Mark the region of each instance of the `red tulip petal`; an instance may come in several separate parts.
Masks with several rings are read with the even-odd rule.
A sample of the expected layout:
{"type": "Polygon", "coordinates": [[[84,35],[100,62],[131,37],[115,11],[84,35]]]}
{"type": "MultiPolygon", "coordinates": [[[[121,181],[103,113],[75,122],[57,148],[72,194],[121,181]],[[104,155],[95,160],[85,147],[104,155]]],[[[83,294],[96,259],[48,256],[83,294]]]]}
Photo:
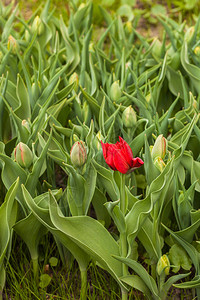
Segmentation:
{"type": "Polygon", "coordinates": [[[132,166],[132,164],[133,154],[131,149],[127,142],[124,140],[122,139],[124,138],[119,137],[121,149],[121,151],[123,154],[126,160],[130,167],[132,166]]]}
{"type": "Polygon", "coordinates": [[[142,161],[143,160],[138,157],[134,158],[132,160],[132,167],[130,167],[135,169],[140,167],[145,163],[142,161]]]}
{"type": "Polygon", "coordinates": [[[111,169],[116,170],[113,159],[114,154],[115,150],[115,146],[114,144],[104,143],[101,140],[101,142],[103,153],[104,158],[106,162],[111,169]]]}
{"type": "Polygon", "coordinates": [[[116,151],[115,150],[114,160],[114,164],[116,169],[120,172],[124,174],[126,174],[130,168],[130,167],[126,160],[124,156],[121,152],[120,150],[116,151]]]}

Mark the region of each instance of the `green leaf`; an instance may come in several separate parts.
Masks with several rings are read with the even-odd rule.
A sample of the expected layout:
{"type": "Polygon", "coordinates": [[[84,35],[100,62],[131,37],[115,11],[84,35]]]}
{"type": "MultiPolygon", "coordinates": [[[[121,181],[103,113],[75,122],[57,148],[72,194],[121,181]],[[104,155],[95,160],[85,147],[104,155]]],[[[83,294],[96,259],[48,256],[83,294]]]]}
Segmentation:
{"type": "Polygon", "coordinates": [[[11,186],[8,191],[7,193],[4,201],[0,208],[0,233],[1,231],[0,240],[0,292],[1,294],[5,283],[5,277],[4,260],[8,248],[11,243],[12,231],[12,227],[14,224],[16,220],[17,216],[17,202],[14,202],[14,201],[17,191],[19,184],[19,177],[11,186]]]}
{"type": "Polygon", "coordinates": [[[153,296],[157,297],[157,299],[160,299],[158,293],[158,289],[155,280],[151,277],[143,266],[139,263],[133,260],[126,258],[124,258],[115,256],[113,257],[120,261],[124,263],[134,270],[134,272],[136,272],[143,281],[144,283],[148,288],[151,292],[153,296]]]}
{"type": "Polygon", "coordinates": [[[145,134],[147,138],[150,136],[151,136],[155,129],[155,124],[152,124],[150,127],[146,128],[145,129],[143,132],[136,136],[130,144],[131,150],[132,148],[133,156],[135,157],[141,149],[145,143],[145,134]]]}
{"type": "Polygon", "coordinates": [[[49,262],[52,267],[56,267],[58,263],[58,258],[54,257],[51,257],[49,260],[49,262]]]}
{"type": "Polygon", "coordinates": [[[188,46],[186,40],[183,44],[181,52],[181,61],[184,68],[188,74],[190,79],[193,83],[195,87],[197,92],[200,93],[200,68],[195,65],[194,65],[189,62],[188,53],[188,46]]]}
{"type": "Polygon", "coordinates": [[[177,244],[175,244],[170,248],[169,252],[169,256],[170,262],[173,266],[173,272],[176,273],[178,272],[181,267],[185,270],[190,270],[192,266],[191,262],[186,251],[185,252],[184,248],[177,244]]]}
{"type": "Polygon", "coordinates": [[[85,216],[71,217],[68,218],[63,216],[59,210],[58,206],[54,199],[51,193],[51,199],[49,208],[51,221],[52,221],[54,226],[72,240],[92,257],[99,262],[102,267],[106,270],[116,279],[119,284],[123,286],[119,278],[122,274],[122,263],[116,263],[116,260],[111,256],[119,254],[119,246],[106,229],[97,221],[90,217],[85,216]]]}
{"type": "Polygon", "coordinates": [[[99,164],[94,160],[93,160],[92,164],[94,164],[94,166],[96,169],[99,175],[98,177],[99,179],[102,183],[107,192],[113,201],[115,201],[119,199],[119,191],[116,184],[114,180],[112,171],[105,168],[99,164]]]}
{"type": "Polygon", "coordinates": [[[51,140],[52,134],[50,134],[49,138],[46,144],[42,150],[39,157],[36,160],[33,165],[32,172],[28,174],[27,180],[25,184],[26,188],[28,189],[31,194],[31,195],[35,195],[36,191],[36,187],[38,183],[38,180],[41,175],[42,168],[43,166],[46,162],[46,157],[49,145],[51,140]]]}
{"type": "Polygon", "coordinates": [[[144,282],[142,278],[137,275],[128,275],[120,278],[123,282],[140,291],[149,299],[152,299],[150,290],[149,289],[145,283],[144,282]]]}
{"type": "Polygon", "coordinates": [[[105,203],[105,207],[106,207],[110,215],[114,221],[115,225],[116,225],[118,230],[119,230],[120,234],[122,234],[126,233],[126,228],[125,219],[119,206],[119,200],[114,202],[109,202],[105,203]]]}
{"type": "Polygon", "coordinates": [[[161,299],[163,299],[167,294],[172,285],[176,287],[179,287],[173,283],[177,281],[178,281],[190,275],[190,273],[185,273],[187,274],[180,274],[172,276],[163,284],[161,294],[161,299]]]}
{"type": "Polygon", "coordinates": [[[42,274],[40,277],[39,287],[40,286],[42,288],[46,288],[50,283],[52,279],[48,274],[42,274]]]}
{"type": "Polygon", "coordinates": [[[29,96],[27,89],[23,80],[20,75],[19,73],[17,79],[16,93],[20,104],[19,108],[15,111],[16,115],[23,120],[24,119],[28,120],[29,119],[31,118],[31,110],[29,96]]]}
{"type": "Polygon", "coordinates": [[[178,284],[174,284],[173,286],[177,288],[190,289],[195,288],[199,288],[200,284],[200,275],[198,275],[194,277],[193,280],[192,280],[178,284]]]}
{"type": "Polygon", "coordinates": [[[117,13],[118,15],[122,17],[125,17],[129,20],[127,21],[132,21],[134,17],[134,16],[131,6],[127,4],[123,4],[125,5],[122,5],[118,8],[117,13]]]}
{"type": "Polygon", "coordinates": [[[46,195],[43,199],[42,207],[38,205],[42,203],[36,203],[29,193],[26,189],[24,185],[22,185],[22,189],[24,198],[28,206],[33,213],[40,222],[53,234],[56,240],[57,240],[70,251],[79,264],[79,267],[86,268],[87,268],[90,258],[77,244],[62,232],[57,229],[53,224],[50,217],[49,210],[49,196],[46,200],[46,195]]]}

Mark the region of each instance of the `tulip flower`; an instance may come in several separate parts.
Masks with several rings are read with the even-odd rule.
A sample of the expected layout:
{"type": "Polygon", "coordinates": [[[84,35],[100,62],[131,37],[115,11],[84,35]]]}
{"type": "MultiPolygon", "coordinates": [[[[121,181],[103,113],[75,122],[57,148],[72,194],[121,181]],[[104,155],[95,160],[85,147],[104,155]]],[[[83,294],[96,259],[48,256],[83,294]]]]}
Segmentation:
{"type": "Polygon", "coordinates": [[[115,101],[119,100],[119,97],[120,99],[122,93],[121,90],[120,86],[119,85],[119,81],[116,81],[112,83],[110,90],[110,96],[113,101],[115,101]]]}
{"type": "Polygon", "coordinates": [[[157,264],[157,272],[159,276],[160,276],[163,271],[164,271],[165,275],[169,275],[170,268],[170,264],[168,256],[165,254],[162,256],[161,256],[157,264]]]}
{"type": "Polygon", "coordinates": [[[138,157],[134,158],[133,159],[133,154],[131,149],[127,142],[120,137],[119,138],[120,141],[115,144],[103,143],[101,140],[101,143],[103,151],[103,155],[104,157],[106,162],[110,168],[114,170],[118,170],[120,173],[124,174],[132,172],[133,170],[142,166],[144,162],[138,157]]]}
{"type": "Polygon", "coordinates": [[[167,148],[167,142],[166,138],[164,138],[162,134],[158,136],[156,140],[151,153],[153,160],[154,160],[158,157],[162,158],[163,160],[166,154],[167,148]]]}
{"type": "Polygon", "coordinates": [[[32,152],[29,147],[25,144],[21,142],[16,146],[16,147],[14,151],[14,156],[16,161],[20,166],[25,168],[29,168],[30,166],[33,162],[33,156],[32,152]]]}
{"type": "Polygon", "coordinates": [[[137,117],[135,112],[131,105],[128,107],[123,111],[122,118],[123,123],[126,128],[131,128],[135,127],[137,121],[137,117]]]}
{"type": "Polygon", "coordinates": [[[87,154],[84,142],[82,141],[78,141],[76,142],[75,142],[71,149],[70,154],[70,156],[72,163],[75,167],[82,167],[85,163],[87,159],[87,154]]]}

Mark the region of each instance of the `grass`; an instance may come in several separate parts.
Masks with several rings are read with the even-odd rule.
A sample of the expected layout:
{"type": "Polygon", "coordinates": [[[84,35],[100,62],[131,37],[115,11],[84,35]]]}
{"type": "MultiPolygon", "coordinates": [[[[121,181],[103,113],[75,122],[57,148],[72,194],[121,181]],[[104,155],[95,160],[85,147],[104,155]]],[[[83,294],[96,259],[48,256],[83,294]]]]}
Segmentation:
{"type": "MultiPolygon", "coordinates": [[[[73,262],[72,269],[61,267],[61,263],[55,242],[53,241],[51,236],[45,237],[41,248],[43,248],[43,254],[40,258],[40,275],[47,274],[51,277],[51,283],[46,287],[40,287],[40,282],[34,279],[32,271],[32,266],[30,262],[30,257],[27,249],[23,242],[15,235],[13,248],[9,262],[7,266],[7,273],[6,286],[4,292],[4,299],[20,300],[29,299],[79,299],[80,295],[80,274],[76,262],[73,262]],[[59,261],[57,267],[50,267],[49,260],[52,256],[57,257],[59,261]],[[44,245],[51,245],[51,247],[44,249],[44,245]]],[[[116,300],[120,299],[120,289],[114,279],[93,263],[91,263],[88,269],[88,285],[87,289],[88,295],[88,299],[111,299],[116,300]]]]}
{"type": "MultiPolygon", "coordinates": [[[[28,250],[22,241],[15,235],[10,259],[7,268],[6,286],[4,290],[3,300],[20,300],[31,299],[35,300],[52,299],[67,300],[76,299],[80,299],[80,275],[77,263],[73,261],[71,269],[64,267],[59,256],[56,244],[53,240],[52,236],[48,235],[45,237],[40,246],[42,255],[40,257],[40,272],[39,276],[46,274],[52,279],[46,287],[40,287],[41,283],[34,278],[28,250]],[[54,267],[50,265],[49,261],[52,256],[58,258],[58,265],[54,267]],[[44,245],[48,245],[46,249],[44,245]]],[[[120,300],[120,288],[112,277],[106,272],[91,262],[87,272],[88,276],[87,290],[88,300],[96,300],[100,299],[111,300],[120,300]]],[[[175,299],[190,300],[195,299],[192,294],[191,290],[178,289],[172,288],[167,299],[175,299]]],[[[145,300],[145,296],[135,289],[131,289],[129,292],[129,300],[135,299],[141,300],[145,300]]]]}

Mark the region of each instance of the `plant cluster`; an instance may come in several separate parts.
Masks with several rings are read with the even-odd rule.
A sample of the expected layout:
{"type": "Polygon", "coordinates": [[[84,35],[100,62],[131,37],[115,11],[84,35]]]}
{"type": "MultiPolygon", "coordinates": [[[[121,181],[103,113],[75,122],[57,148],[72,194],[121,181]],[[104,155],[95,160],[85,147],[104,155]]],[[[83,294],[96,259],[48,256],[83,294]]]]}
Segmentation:
{"type": "MultiPolygon", "coordinates": [[[[162,40],[156,39],[150,41],[139,34],[133,22],[124,22],[120,17],[114,18],[100,5],[99,10],[107,25],[106,29],[97,40],[93,32],[93,4],[87,3],[75,8],[67,24],[49,11],[49,0],[39,15],[34,14],[27,22],[18,15],[18,7],[1,5],[0,42],[0,155],[1,177],[0,236],[0,292],[2,297],[12,245],[13,234],[19,236],[26,245],[30,253],[35,281],[38,282],[39,270],[40,243],[48,233],[56,243],[63,265],[69,268],[76,260],[81,274],[81,299],[86,300],[87,270],[91,261],[111,275],[120,286],[122,300],[127,299],[130,287],[141,291],[147,299],[167,299],[171,285],[181,289],[192,289],[195,296],[200,297],[200,255],[199,240],[200,212],[199,207],[200,179],[200,158],[199,154],[200,140],[199,116],[200,74],[200,17],[194,27],[187,27],[186,22],[180,24],[164,16],[157,18],[164,28],[162,40]]],[[[40,277],[40,285],[50,284],[48,276],[40,277]]],[[[46,249],[52,247],[47,243],[46,249]]]]}

